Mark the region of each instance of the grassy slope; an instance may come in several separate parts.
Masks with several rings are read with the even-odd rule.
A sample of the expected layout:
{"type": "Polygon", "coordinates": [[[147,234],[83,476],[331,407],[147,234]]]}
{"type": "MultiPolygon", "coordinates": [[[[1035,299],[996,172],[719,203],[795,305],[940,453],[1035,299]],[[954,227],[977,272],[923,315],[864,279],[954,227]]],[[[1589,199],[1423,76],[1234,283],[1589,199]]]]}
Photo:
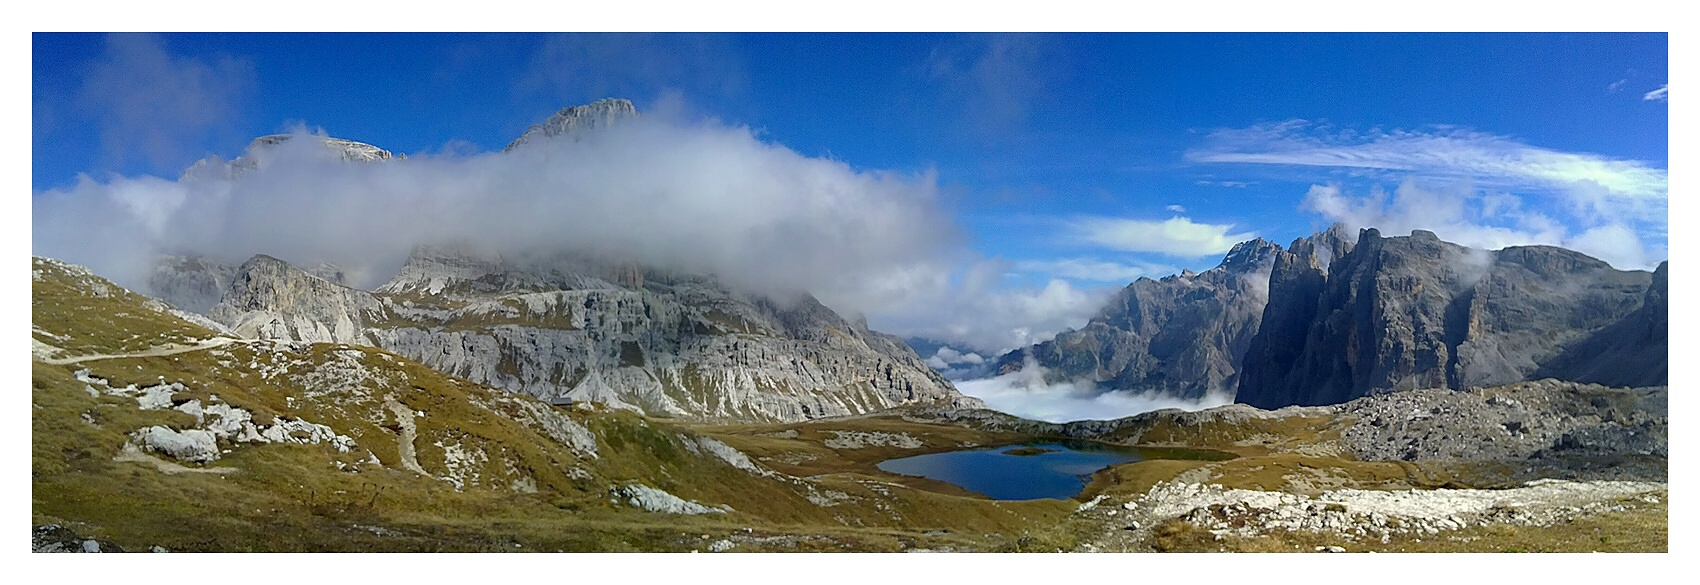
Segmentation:
{"type": "MultiPolygon", "coordinates": [[[[235,343],[219,348],[167,356],[105,359],[59,366],[37,361],[32,366],[32,524],[62,523],[77,533],[136,550],[158,545],[171,550],[271,551],[462,550],[687,550],[704,548],[706,536],[747,535],[739,550],[898,550],[912,546],[974,550],[1059,547],[1032,536],[1036,526],[1054,525],[1073,505],[1059,501],[1005,502],[911,488],[912,481],[873,470],[878,452],[858,453],[816,479],[754,474],[707,455],[696,439],[707,430],[745,447],[732,430],[692,428],[619,411],[560,409],[453,378],[381,350],[330,344],[235,343]],[[174,400],[218,401],[252,411],[256,423],[298,418],[329,426],[359,443],[356,452],[340,453],[328,445],[220,444],[230,452],[206,465],[166,463],[157,459],[126,460],[123,448],[131,431],[157,424],[185,430],[195,425],[194,416],[170,410],[141,410],[132,398],[89,394],[73,373],[85,368],[114,387],[178,382],[189,388],[174,400]],[[695,516],[649,513],[609,501],[609,487],[640,482],[710,506],[729,505],[733,513],[695,516]],[[598,457],[588,457],[517,419],[539,407],[587,428],[596,438],[598,457]],[[406,470],[401,463],[400,422],[385,404],[388,399],[415,411],[417,463],[433,476],[457,476],[464,487],[406,470]],[[486,456],[450,469],[448,445],[486,456]],[[382,465],[361,464],[369,451],[382,465]]],[[[85,274],[37,262],[42,275],[34,290],[36,335],[78,355],[132,352],[211,336],[210,332],[148,307],[144,299],[85,274]],[[82,307],[73,314],[53,307],[82,307]]],[[[828,435],[807,430],[811,438],[788,445],[806,455],[827,453],[817,440],[828,435]]],[[[937,430],[945,436],[987,440],[983,433],[952,427],[937,430]]],[[[813,473],[775,463],[781,472],[813,473]]]]}

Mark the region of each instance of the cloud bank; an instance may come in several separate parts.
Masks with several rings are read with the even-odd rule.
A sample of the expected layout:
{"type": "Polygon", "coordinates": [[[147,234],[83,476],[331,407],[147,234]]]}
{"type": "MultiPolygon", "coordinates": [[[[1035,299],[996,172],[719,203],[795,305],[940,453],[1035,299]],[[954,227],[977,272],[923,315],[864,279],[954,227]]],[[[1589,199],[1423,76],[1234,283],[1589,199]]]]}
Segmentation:
{"type": "Polygon", "coordinates": [[[994,356],[1051,338],[1059,331],[1080,326],[1096,313],[1120,286],[1079,288],[1065,280],[1053,278],[1036,287],[1007,285],[1004,278],[1014,265],[1001,259],[975,261],[953,275],[948,269],[933,274],[930,281],[909,288],[908,303],[890,305],[890,309],[878,315],[870,315],[870,325],[880,330],[937,340],[987,356],[994,356]]]}
{"type": "Polygon", "coordinates": [[[261,252],[299,263],[329,261],[347,268],[355,286],[373,287],[392,274],[416,243],[468,240],[506,254],[529,250],[588,250],[657,266],[714,274],[734,284],[770,294],[810,290],[840,311],[872,311],[905,298],[891,289],[915,283],[911,275],[948,272],[947,257],[961,246],[956,226],[937,204],[934,176],[856,170],[841,162],[802,156],[782,146],[761,141],[747,128],[646,117],[581,138],[544,141],[507,153],[429,155],[367,164],[344,163],[313,139],[295,139],[265,153],[262,167],[231,179],[191,176],[175,181],[143,176],[100,181],[84,176],[73,186],[34,196],[33,253],[81,263],[132,288],[146,280],[153,254],[196,253],[236,262],[261,252]]]}
{"type": "Polygon", "coordinates": [[[1163,395],[1144,394],[1121,391],[1100,391],[1089,381],[1050,383],[1044,381],[1046,370],[1030,357],[1022,370],[996,377],[977,380],[956,381],[955,385],[964,394],[980,398],[992,409],[1026,418],[1058,423],[1080,420],[1110,420],[1167,408],[1176,408],[1192,411],[1232,403],[1232,397],[1224,394],[1212,395],[1196,400],[1179,399],[1163,395]]]}

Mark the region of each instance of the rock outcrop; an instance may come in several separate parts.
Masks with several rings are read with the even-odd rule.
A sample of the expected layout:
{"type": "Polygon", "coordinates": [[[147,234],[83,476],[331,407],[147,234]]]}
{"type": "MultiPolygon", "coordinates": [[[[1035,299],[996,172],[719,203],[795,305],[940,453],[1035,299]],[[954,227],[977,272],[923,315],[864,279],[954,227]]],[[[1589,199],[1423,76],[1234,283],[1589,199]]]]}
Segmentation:
{"type": "Polygon", "coordinates": [[[1433,233],[1419,230],[1405,237],[1382,237],[1377,230],[1367,228],[1344,254],[1341,239],[1327,234],[1293,246],[1308,252],[1278,255],[1270,280],[1270,299],[1262,319],[1265,325],[1251,343],[1236,401],[1266,408],[1294,405],[1336,404],[1376,392],[1424,388],[1463,388],[1504,384],[1555,374],[1572,379],[1663,384],[1663,334],[1654,328],[1665,312],[1655,304],[1664,297],[1648,272],[1616,270],[1601,261],[1570,250],[1546,246],[1511,247],[1497,251],[1478,250],[1441,241],[1433,233]],[[1612,355],[1636,354],[1631,364],[1611,363],[1612,355]]]}
{"type": "Polygon", "coordinates": [[[1656,268],[1640,309],[1614,324],[1597,331],[1582,341],[1569,346],[1562,354],[1544,363],[1531,378],[1553,378],[1611,386],[1630,387],[1661,385],[1668,383],[1669,348],[1668,343],[1668,262],[1663,262],[1656,268]]]}
{"type": "Polygon", "coordinates": [[[185,311],[204,314],[217,304],[236,273],[236,266],[221,263],[205,257],[168,255],[158,259],[147,284],[149,295],[185,311]]]}
{"type": "Polygon", "coordinates": [[[375,338],[368,330],[368,325],[387,321],[388,313],[383,303],[369,293],[347,287],[313,275],[273,257],[260,255],[249,260],[237,269],[219,303],[210,309],[207,315],[243,337],[294,341],[352,343],[375,345],[375,338]]]}
{"type": "Polygon", "coordinates": [[[1082,328],[1058,334],[1054,339],[1003,355],[998,362],[999,374],[1021,369],[1029,354],[1053,381],[1090,379],[1106,390],[1162,393],[1175,397],[1198,398],[1210,393],[1231,393],[1237,387],[1241,361],[1263,318],[1269,272],[1277,255],[1283,253],[1278,245],[1259,239],[1237,244],[1216,267],[1201,273],[1184,272],[1157,280],[1142,278],[1127,286],[1082,328]]]}
{"type": "Polygon", "coordinates": [[[846,320],[807,295],[783,300],[738,293],[710,278],[638,269],[629,264],[563,256],[521,268],[488,253],[468,253],[461,247],[419,247],[396,277],[373,293],[347,288],[311,275],[273,258],[260,255],[242,266],[212,316],[245,337],[354,343],[383,347],[458,377],[555,402],[593,401],[659,416],[736,421],[791,421],[862,413],[908,404],[978,405],[930,369],[900,340],[846,320]]]}

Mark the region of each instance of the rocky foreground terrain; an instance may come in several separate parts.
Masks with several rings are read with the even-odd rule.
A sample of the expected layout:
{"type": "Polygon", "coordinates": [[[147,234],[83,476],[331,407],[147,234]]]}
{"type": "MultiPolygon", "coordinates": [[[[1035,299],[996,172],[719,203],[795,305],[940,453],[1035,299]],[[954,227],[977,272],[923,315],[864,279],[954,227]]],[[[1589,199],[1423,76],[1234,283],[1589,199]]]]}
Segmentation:
{"type": "Polygon", "coordinates": [[[346,344],[237,339],[70,265],[39,259],[34,263],[32,549],[41,552],[332,550],[601,551],[1351,551],[1666,550],[1667,389],[1625,389],[1547,381],[1468,390],[1418,390],[1365,397],[1342,405],[1264,410],[1238,404],[1197,412],[1161,411],[1118,420],[1050,424],[984,410],[923,406],[817,420],[746,425],[687,425],[587,403],[563,407],[442,374],[393,352],[346,344]],[[993,501],[934,480],[883,473],[875,466],[891,457],[1067,437],[1157,449],[1155,458],[1100,470],[1076,500],[993,501]]]}
{"type": "Polygon", "coordinates": [[[1078,551],[1226,550],[1298,551],[1632,550],[1655,541],[1662,551],[1668,490],[1668,388],[1620,388],[1546,380],[1467,390],[1425,389],[1376,395],[1333,406],[1288,407],[1273,411],[1235,404],[1197,412],[1161,411],[1118,420],[1057,424],[1028,421],[988,411],[913,409],[905,420],[1096,440],[1129,445],[1211,448],[1240,455],[1220,462],[1153,461],[1115,467],[1098,475],[1064,530],[1078,551]]]}

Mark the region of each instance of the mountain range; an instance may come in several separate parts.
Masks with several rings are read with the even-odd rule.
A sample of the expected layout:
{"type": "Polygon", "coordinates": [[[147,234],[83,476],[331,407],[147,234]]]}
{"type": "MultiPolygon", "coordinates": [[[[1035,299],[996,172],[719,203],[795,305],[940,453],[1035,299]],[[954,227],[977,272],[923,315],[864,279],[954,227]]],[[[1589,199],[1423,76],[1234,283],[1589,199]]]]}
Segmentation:
{"type": "MultiPolygon", "coordinates": [[[[656,416],[742,422],[792,421],[870,412],[907,404],[981,405],[958,392],[899,339],[869,330],[865,322],[846,320],[803,291],[784,299],[740,291],[712,277],[640,266],[617,258],[562,251],[509,260],[464,241],[417,245],[397,274],[373,291],[350,288],[335,265],[317,264],[305,269],[263,254],[236,265],[203,256],[169,256],[158,261],[149,283],[150,293],[180,308],[206,315],[244,338],[357,344],[388,349],[455,376],[553,402],[593,401],[656,416]]],[[[603,100],[562,110],[509,144],[509,151],[535,140],[574,139],[637,115],[629,100],[603,100]]],[[[353,141],[323,138],[320,143],[346,161],[378,164],[390,159],[388,151],[353,141]]],[[[259,138],[231,168],[263,164],[266,152],[282,141],[259,138]]]]}
{"type": "MultiPolygon", "coordinates": [[[[1516,246],[1490,252],[1443,242],[1430,231],[1386,238],[1373,228],[1354,233],[1337,225],[1286,246],[1260,239],[1238,243],[1215,269],[1131,282],[1082,327],[980,364],[946,364],[950,373],[1008,373],[1037,363],[1050,381],[1091,381],[1099,389],[1183,398],[1226,397],[1260,407],[1335,404],[1372,393],[1419,388],[1463,388],[1545,378],[1612,385],[1654,386],[1667,382],[1666,265],[1654,272],[1622,271],[1576,252],[1548,246],[1516,246]]],[[[660,416],[729,421],[788,421],[868,412],[913,403],[978,404],[960,393],[902,341],[836,315],[805,292],[782,299],[735,290],[712,277],[636,265],[617,257],[567,251],[508,258],[466,242],[421,243],[391,280],[371,291],[349,288],[338,266],[318,262],[300,267],[263,255],[242,262],[199,256],[167,256],[156,264],[148,292],[188,312],[204,314],[238,334],[254,338],[355,343],[388,349],[457,376],[550,401],[596,401],[660,416]]],[[[511,142],[505,152],[539,140],[577,139],[639,115],[629,100],[609,99],[562,109],[511,142]]],[[[374,145],[316,136],[321,145],[349,163],[379,164],[399,158],[374,145]]],[[[227,178],[258,168],[289,136],[257,138],[246,153],[225,165],[227,178]]]]}
{"type": "MultiPolygon", "coordinates": [[[[383,285],[355,289],[338,265],[257,255],[239,261],[192,254],[159,257],[143,297],[74,264],[32,259],[32,549],[39,552],[188,551],[1227,551],[1666,550],[1669,267],[1629,272],[1567,249],[1534,245],[1485,251],[1449,243],[1424,230],[1397,237],[1337,225],[1284,247],[1260,238],[1235,245],[1214,269],[1132,282],[1081,328],[988,361],[935,341],[909,343],[837,314],[806,292],[757,294],[707,275],[647,266],[605,253],[557,250],[502,254],[465,241],[421,242],[383,285]],[[1051,379],[1090,380],[1103,389],[1193,397],[1235,395],[1238,403],[1191,413],[1169,408],[1118,419],[1049,424],[988,410],[933,369],[1009,372],[1038,364],[1051,379]],[[973,449],[1044,458],[1054,444],[1137,450],[1142,460],[1096,470],[1075,498],[995,501],[941,479],[888,473],[879,465],[892,459],[973,449]]],[[[265,136],[229,164],[210,159],[190,170],[209,181],[262,171],[277,148],[325,148],[347,164],[383,164],[401,158],[375,146],[341,139],[265,136]]],[[[511,143],[508,150],[604,130],[637,113],[624,99],[562,109],[511,143]]]]}
{"type": "Polygon", "coordinates": [[[1619,269],[1575,251],[1549,246],[1514,246],[1491,252],[1445,242],[1429,231],[1386,237],[1371,227],[1354,235],[1337,225],[1283,247],[1259,239],[1239,244],[1213,270],[1135,281],[1116,295],[1085,327],[999,357],[1000,372],[1019,371],[1030,358],[1053,380],[1089,379],[1101,389],[1198,397],[1215,391],[1259,408],[1337,404],[1376,393],[1423,388],[1463,389],[1547,378],[1612,386],[1655,386],[1668,384],[1668,261],[1652,272],[1619,269]]]}

